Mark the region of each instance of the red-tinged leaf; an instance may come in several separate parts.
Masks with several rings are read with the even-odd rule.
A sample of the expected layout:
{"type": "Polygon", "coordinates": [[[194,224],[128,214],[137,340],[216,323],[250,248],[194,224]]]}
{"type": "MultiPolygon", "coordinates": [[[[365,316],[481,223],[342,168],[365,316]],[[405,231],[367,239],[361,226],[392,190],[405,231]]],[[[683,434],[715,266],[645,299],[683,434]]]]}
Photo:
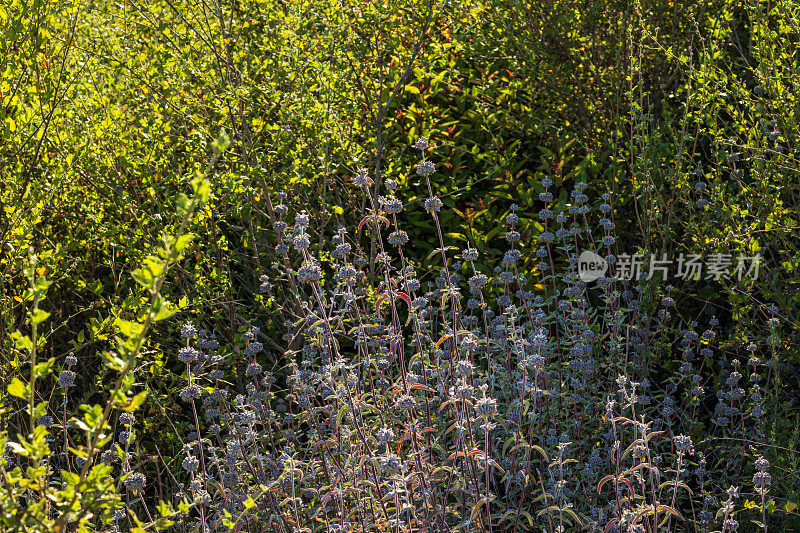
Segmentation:
{"type": "Polygon", "coordinates": [[[449,251],[455,251],[459,250],[459,248],[454,246],[446,246],[448,247],[441,248],[437,248],[431,251],[427,257],[426,261],[428,261],[437,254],[445,253],[449,251]]]}
{"type": "Polygon", "coordinates": [[[446,334],[443,336],[437,341],[435,346],[438,348],[443,342],[449,338],[453,337],[452,336],[451,334],[446,334]]]}
{"type": "Polygon", "coordinates": [[[659,505],[658,510],[658,512],[663,511],[675,517],[685,521],[685,519],[678,511],[671,507],[666,505],[659,505]]]}
{"type": "Polygon", "coordinates": [[[461,457],[465,457],[465,456],[464,452],[460,451],[458,451],[453,453],[446,459],[449,461],[455,459],[453,458],[461,457]]]}
{"type": "Polygon", "coordinates": [[[375,313],[377,314],[379,310],[380,305],[384,300],[388,299],[388,294],[384,293],[380,295],[376,301],[375,306],[375,313]]]}
{"type": "Polygon", "coordinates": [[[403,299],[407,302],[410,307],[412,304],[411,298],[405,293],[401,291],[397,291],[395,294],[399,297],[403,299]]]}
{"type": "Polygon", "coordinates": [[[384,223],[385,227],[389,228],[390,222],[386,217],[380,216],[375,217],[371,215],[363,218],[357,227],[359,231],[365,223],[369,221],[375,221],[376,219],[384,223]]]}
{"type": "Polygon", "coordinates": [[[500,471],[501,474],[505,474],[506,472],[496,461],[492,459],[488,459],[487,463],[492,466],[496,469],[500,471]]]}
{"type": "Polygon", "coordinates": [[[618,519],[615,518],[608,522],[608,523],[604,529],[604,533],[607,533],[611,528],[614,525],[618,522],[618,519]]]}
{"type": "Polygon", "coordinates": [[[455,422],[446,430],[444,434],[446,435],[447,434],[455,428],[458,424],[458,422],[455,422]]]}
{"type": "Polygon", "coordinates": [[[607,482],[615,478],[614,477],[613,475],[607,475],[603,478],[602,478],[598,484],[597,489],[599,495],[601,492],[602,486],[607,482]]]}
{"type": "Polygon", "coordinates": [[[634,488],[633,487],[631,481],[626,478],[622,478],[621,481],[625,483],[627,486],[629,490],[630,495],[629,497],[633,498],[635,494],[634,488]]]}
{"type": "Polygon", "coordinates": [[[436,393],[435,389],[432,388],[426,385],[419,383],[414,383],[409,385],[409,390],[414,389],[419,389],[423,390],[427,392],[436,393]]]}

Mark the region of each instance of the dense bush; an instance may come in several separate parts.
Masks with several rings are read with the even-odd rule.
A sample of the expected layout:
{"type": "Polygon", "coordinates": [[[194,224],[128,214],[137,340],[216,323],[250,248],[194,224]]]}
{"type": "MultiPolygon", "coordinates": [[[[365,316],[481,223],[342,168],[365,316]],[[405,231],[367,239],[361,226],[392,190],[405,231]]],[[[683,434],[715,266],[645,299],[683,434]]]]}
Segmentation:
{"type": "Polygon", "coordinates": [[[2,294],[0,425],[0,523],[5,531],[84,531],[171,529],[179,531],[791,531],[798,527],[798,261],[797,75],[798,7],[790,2],[639,3],[430,1],[289,3],[260,0],[249,3],[138,2],[123,7],[18,1],[1,5],[0,63],[2,294]],[[659,260],[695,256],[730,267],[691,278],[647,273],[659,260]],[[605,272],[597,279],[581,278],[579,264],[590,250],[605,272]],[[642,257],[643,276],[627,276],[631,253],[642,257]]]}

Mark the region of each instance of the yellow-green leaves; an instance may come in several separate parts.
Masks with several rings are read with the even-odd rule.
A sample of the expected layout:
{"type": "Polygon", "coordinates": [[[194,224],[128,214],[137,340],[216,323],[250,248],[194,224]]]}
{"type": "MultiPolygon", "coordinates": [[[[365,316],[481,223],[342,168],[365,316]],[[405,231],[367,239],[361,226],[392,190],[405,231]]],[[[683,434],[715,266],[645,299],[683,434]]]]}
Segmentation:
{"type": "Polygon", "coordinates": [[[164,243],[164,247],[158,250],[159,255],[165,260],[170,261],[176,261],[180,260],[194,238],[193,234],[188,233],[179,236],[165,235],[161,238],[164,243]]]}
{"type": "Polygon", "coordinates": [[[210,185],[207,179],[200,177],[194,179],[192,183],[193,190],[198,200],[202,203],[206,203],[210,196],[211,190],[210,185]]]}
{"type": "Polygon", "coordinates": [[[217,152],[221,153],[227,150],[230,146],[231,140],[225,129],[226,128],[222,128],[219,137],[214,141],[213,146],[217,152]]]}
{"type": "Polygon", "coordinates": [[[194,234],[185,234],[178,237],[175,241],[172,247],[177,253],[182,254],[188,247],[194,238],[194,234]]]}
{"type": "Polygon", "coordinates": [[[143,329],[143,325],[135,322],[132,322],[117,318],[115,323],[121,334],[128,338],[135,337],[141,334],[143,329]]]}
{"type": "Polygon", "coordinates": [[[142,391],[129,400],[128,403],[121,407],[122,411],[130,412],[135,410],[143,404],[147,397],[149,391],[142,391]]]}
{"type": "Polygon", "coordinates": [[[27,398],[28,392],[27,386],[19,379],[15,377],[7,387],[8,393],[15,397],[23,399],[27,398]]]}
{"type": "Polygon", "coordinates": [[[77,418],[73,419],[76,425],[81,429],[91,434],[92,434],[104,425],[103,408],[98,405],[81,405],[81,409],[84,410],[84,415],[82,420],[77,418]]]}
{"type": "Polygon", "coordinates": [[[163,274],[166,266],[163,260],[155,256],[151,255],[146,257],[141,267],[133,272],[134,279],[141,285],[146,288],[151,288],[154,286],[155,280],[163,274]]]}
{"type": "Polygon", "coordinates": [[[50,315],[50,313],[41,309],[36,309],[32,314],[31,312],[30,319],[32,324],[40,324],[46,320],[50,315]]]}
{"type": "Polygon", "coordinates": [[[15,345],[18,350],[25,351],[29,350],[33,347],[33,343],[28,335],[23,335],[18,331],[11,334],[12,339],[14,339],[15,345]]]}
{"type": "Polygon", "coordinates": [[[46,361],[35,364],[33,370],[37,378],[41,378],[51,373],[54,365],[55,360],[54,358],[50,358],[46,361]]]}
{"type": "Polygon", "coordinates": [[[177,310],[173,304],[161,296],[159,294],[154,302],[151,313],[151,318],[154,323],[168,318],[175,314],[177,310]]]}

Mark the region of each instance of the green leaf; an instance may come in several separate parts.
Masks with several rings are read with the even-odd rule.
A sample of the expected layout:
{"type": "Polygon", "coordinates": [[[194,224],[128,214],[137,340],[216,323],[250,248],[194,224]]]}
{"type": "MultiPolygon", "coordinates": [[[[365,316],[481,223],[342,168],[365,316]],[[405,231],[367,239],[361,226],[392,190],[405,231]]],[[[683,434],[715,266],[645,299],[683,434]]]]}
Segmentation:
{"type": "Polygon", "coordinates": [[[122,407],[122,411],[130,412],[135,410],[143,404],[148,395],[148,391],[142,391],[129,400],[128,404],[122,407]]]}
{"type": "Polygon", "coordinates": [[[51,358],[46,361],[35,364],[34,371],[35,375],[40,378],[48,375],[51,371],[54,364],[54,358],[51,358]]]}
{"type": "Polygon", "coordinates": [[[62,470],[61,473],[62,479],[70,485],[75,486],[79,483],[80,479],[79,475],[74,473],[62,470]]]}
{"type": "Polygon", "coordinates": [[[11,334],[11,336],[14,340],[17,348],[22,351],[28,351],[33,347],[33,343],[30,338],[26,335],[22,335],[20,332],[17,331],[11,334]]]}
{"type": "Polygon", "coordinates": [[[157,504],[157,509],[160,516],[165,518],[174,515],[174,510],[172,505],[162,501],[157,504]]]}
{"type": "Polygon", "coordinates": [[[153,317],[153,321],[156,322],[166,319],[172,316],[177,312],[171,308],[169,302],[165,302],[164,305],[160,306],[158,310],[154,313],[153,317]]]}
{"type": "Polygon", "coordinates": [[[185,194],[180,194],[176,202],[177,212],[179,216],[183,216],[188,210],[191,204],[189,197],[185,194]]]}
{"type": "Polygon", "coordinates": [[[209,197],[211,192],[211,188],[209,182],[205,179],[201,177],[193,179],[192,184],[193,190],[195,195],[202,203],[206,203],[209,197]]]}
{"type": "Polygon", "coordinates": [[[165,266],[164,262],[156,256],[148,256],[144,261],[142,267],[133,271],[133,277],[138,283],[147,288],[153,287],[155,280],[164,273],[165,266]]]}
{"type": "Polygon", "coordinates": [[[28,451],[25,447],[20,444],[13,441],[9,441],[6,443],[6,447],[11,449],[15,453],[22,456],[28,456],[28,451]]]}
{"type": "Polygon", "coordinates": [[[226,128],[222,128],[220,135],[213,143],[215,149],[220,153],[225,151],[229,148],[231,144],[231,140],[225,129],[226,128]]]}
{"type": "Polygon", "coordinates": [[[181,253],[186,250],[186,249],[194,238],[195,236],[192,234],[186,234],[178,237],[174,244],[174,248],[176,252],[181,253]]]}
{"type": "MultiPolygon", "coordinates": [[[[39,402],[34,408],[34,418],[37,419],[46,414],[48,406],[48,404],[45,400],[45,402],[39,402]]],[[[41,426],[36,426],[39,427],[41,426]]]]}
{"type": "Polygon", "coordinates": [[[103,408],[98,405],[89,406],[84,404],[80,406],[85,412],[83,419],[87,426],[92,429],[100,427],[104,422],[103,415],[103,408]]]}
{"type": "Polygon", "coordinates": [[[144,326],[140,323],[128,321],[118,318],[115,320],[115,324],[123,335],[128,338],[137,337],[142,331],[144,326]]]}
{"type": "Polygon", "coordinates": [[[31,316],[31,323],[35,325],[41,324],[43,322],[50,316],[50,313],[41,309],[37,309],[31,316]]]}
{"type": "Polygon", "coordinates": [[[27,387],[22,381],[15,377],[7,387],[8,393],[16,397],[23,399],[27,397],[27,387]]]}
{"type": "Polygon", "coordinates": [[[35,284],[34,291],[40,295],[43,295],[52,283],[52,282],[48,280],[43,276],[39,276],[36,280],[35,284]]]}
{"type": "Polygon", "coordinates": [[[114,352],[104,352],[102,355],[106,362],[107,366],[113,370],[118,372],[122,371],[125,365],[125,361],[121,358],[114,352]]]}

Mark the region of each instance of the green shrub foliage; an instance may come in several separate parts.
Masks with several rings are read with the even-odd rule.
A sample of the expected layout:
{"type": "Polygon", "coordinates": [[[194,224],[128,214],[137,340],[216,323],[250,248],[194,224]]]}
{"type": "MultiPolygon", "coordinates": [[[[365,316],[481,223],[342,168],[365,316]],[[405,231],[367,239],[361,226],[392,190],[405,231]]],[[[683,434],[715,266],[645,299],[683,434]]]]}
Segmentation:
{"type": "Polygon", "coordinates": [[[798,364],[800,143],[800,5],[788,0],[655,1],[457,0],[187,2],[175,0],[116,3],[8,0],[0,3],[0,526],[1,531],[554,532],[792,531],[800,527],[798,364]]]}

